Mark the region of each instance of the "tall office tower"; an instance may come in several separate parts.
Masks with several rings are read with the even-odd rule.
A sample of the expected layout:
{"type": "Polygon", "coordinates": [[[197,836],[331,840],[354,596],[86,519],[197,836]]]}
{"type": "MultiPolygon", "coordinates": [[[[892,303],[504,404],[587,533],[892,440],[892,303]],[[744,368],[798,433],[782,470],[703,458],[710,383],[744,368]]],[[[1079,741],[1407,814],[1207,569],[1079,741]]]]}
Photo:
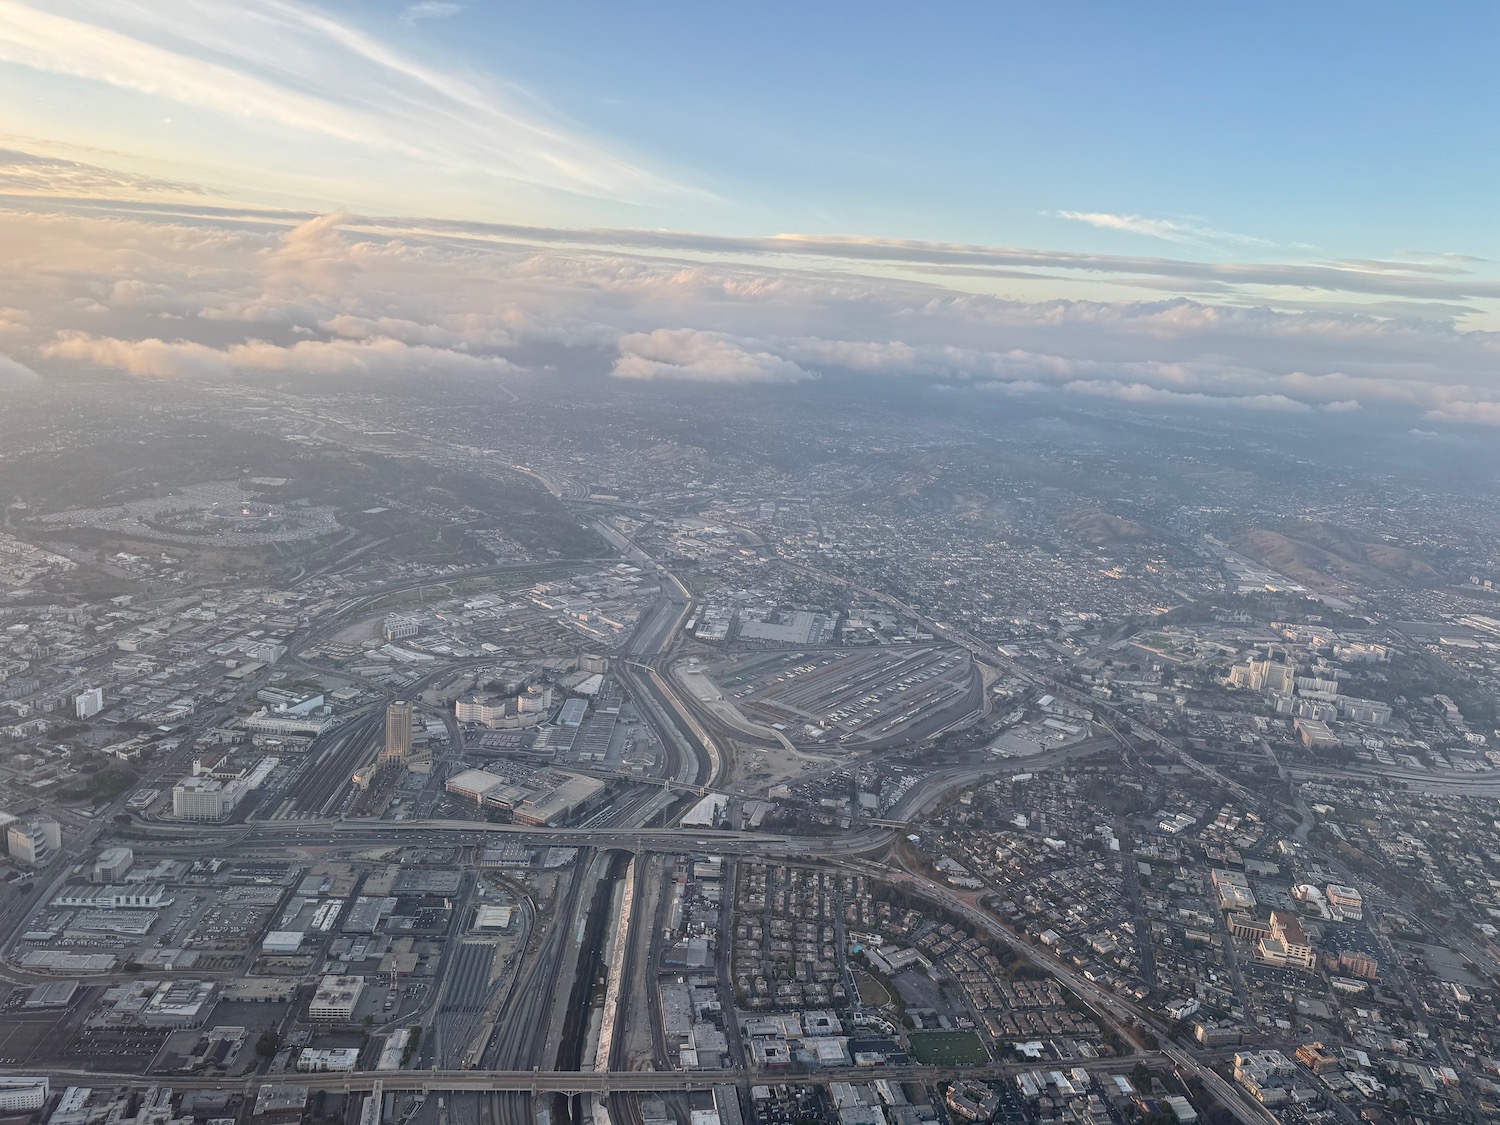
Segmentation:
{"type": "Polygon", "coordinates": [[[399,700],[388,705],[386,720],[385,746],[380,756],[381,762],[400,762],[406,759],[410,752],[412,735],[413,707],[411,701],[399,700]]]}

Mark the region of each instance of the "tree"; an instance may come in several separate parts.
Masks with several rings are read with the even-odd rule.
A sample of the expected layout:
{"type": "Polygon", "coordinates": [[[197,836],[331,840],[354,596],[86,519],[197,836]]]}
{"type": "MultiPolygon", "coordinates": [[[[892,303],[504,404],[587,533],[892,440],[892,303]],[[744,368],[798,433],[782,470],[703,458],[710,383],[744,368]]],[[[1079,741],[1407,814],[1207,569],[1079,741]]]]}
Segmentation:
{"type": "Polygon", "coordinates": [[[257,1054],[265,1058],[272,1058],[280,1047],[280,1035],[275,1029],[267,1028],[258,1037],[255,1048],[257,1054]]]}
{"type": "Polygon", "coordinates": [[[1144,1062],[1137,1062],[1131,1073],[1132,1081],[1138,1092],[1145,1096],[1150,1093],[1152,1078],[1151,1072],[1144,1062]]]}

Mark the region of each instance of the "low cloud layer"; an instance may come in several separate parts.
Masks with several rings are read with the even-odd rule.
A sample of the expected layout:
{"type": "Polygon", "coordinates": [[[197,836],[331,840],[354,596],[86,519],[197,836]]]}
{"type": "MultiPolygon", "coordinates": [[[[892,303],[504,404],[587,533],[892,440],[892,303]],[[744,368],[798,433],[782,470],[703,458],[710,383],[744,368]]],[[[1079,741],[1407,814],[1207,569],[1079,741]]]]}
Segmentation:
{"type": "Polygon", "coordinates": [[[70,360],[122,370],[133,375],[154,377],[225,378],[235,372],[277,372],[340,376],[420,374],[499,374],[512,369],[509,362],[499,357],[475,357],[445,349],[409,344],[387,337],[368,340],[300,341],[285,347],[258,340],[217,348],[185,340],[166,341],[156,338],[130,340],[67,331],[41,350],[45,358],[70,360]]]}
{"type": "MultiPolygon", "coordinates": [[[[776,385],[837,377],[906,381],[909,386],[1117,401],[1145,409],[1175,408],[1353,416],[1382,409],[1437,423],[1500,424],[1500,336],[1439,319],[1208,303],[1181,298],[1147,301],[1025,301],[965,292],[908,277],[874,276],[784,254],[709,262],[643,249],[458,234],[399,228],[341,214],[318,216],[286,228],[270,217],[130,218],[0,210],[0,236],[15,264],[0,280],[0,351],[11,363],[9,382],[64,365],[91,365],[151,378],[226,378],[238,372],[506,377],[528,346],[542,343],[613,351],[612,374],[621,379],[776,385]]],[[[1465,269],[1467,264],[1435,260],[1436,270],[1465,269]]]]}
{"type": "Polygon", "coordinates": [[[687,329],[659,329],[649,333],[630,333],[620,339],[613,374],[617,377],[631,379],[674,379],[718,383],[792,383],[815,377],[796,363],[754,344],[750,345],[721,334],[687,329]]]}

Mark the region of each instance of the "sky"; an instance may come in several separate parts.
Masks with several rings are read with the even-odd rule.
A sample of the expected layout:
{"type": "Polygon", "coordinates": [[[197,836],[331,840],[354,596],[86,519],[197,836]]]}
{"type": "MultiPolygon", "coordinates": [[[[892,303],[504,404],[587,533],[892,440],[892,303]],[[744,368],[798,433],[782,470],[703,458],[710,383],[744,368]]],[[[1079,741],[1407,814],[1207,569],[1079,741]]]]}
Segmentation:
{"type": "Polygon", "coordinates": [[[838,371],[1028,393],[1068,393],[1147,404],[1353,414],[1368,408],[1414,409],[1436,424],[1500,423],[1500,225],[1494,222],[1500,155],[1491,53],[1500,17],[1494,4],[852,3],[732,5],[433,0],[0,0],[0,236],[19,266],[0,279],[0,376],[22,385],[62,363],[91,363],[136,375],[214,377],[266,366],[292,374],[317,360],[340,370],[504,370],[529,338],[615,349],[617,377],[790,384],[838,371]]]}

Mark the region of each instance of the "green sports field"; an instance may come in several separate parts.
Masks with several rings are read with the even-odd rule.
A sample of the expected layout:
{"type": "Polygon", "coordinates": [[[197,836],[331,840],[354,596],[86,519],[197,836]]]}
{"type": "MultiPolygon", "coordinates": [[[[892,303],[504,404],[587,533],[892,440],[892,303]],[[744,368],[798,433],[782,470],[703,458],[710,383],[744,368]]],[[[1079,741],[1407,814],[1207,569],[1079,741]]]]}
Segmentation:
{"type": "Polygon", "coordinates": [[[980,1065],[988,1061],[988,1055],[978,1035],[971,1031],[917,1031],[910,1035],[911,1055],[922,1065],[980,1065]]]}

